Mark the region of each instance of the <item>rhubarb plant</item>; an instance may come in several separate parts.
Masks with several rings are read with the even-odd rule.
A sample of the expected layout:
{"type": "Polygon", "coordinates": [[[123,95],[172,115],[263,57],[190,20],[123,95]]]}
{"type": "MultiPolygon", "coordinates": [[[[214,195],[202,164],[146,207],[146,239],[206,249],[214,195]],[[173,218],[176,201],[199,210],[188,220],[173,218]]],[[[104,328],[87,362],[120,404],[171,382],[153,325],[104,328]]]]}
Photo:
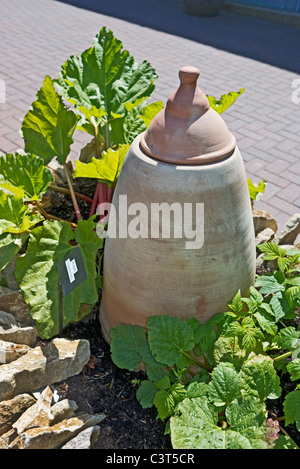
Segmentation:
{"type": "Polygon", "coordinates": [[[111,330],[111,357],[117,366],[130,370],[143,369],[148,377],[139,383],[137,398],[143,408],[155,407],[159,416],[166,424],[166,432],[170,434],[173,448],[192,449],[299,449],[288,433],[289,425],[293,425],[299,432],[300,428],[300,330],[292,321],[296,316],[296,311],[300,306],[300,277],[297,265],[300,261],[300,250],[287,251],[273,243],[267,243],[259,247],[266,257],[277,262],[277,269],[257,278],[255,286],[251,288],[248,296],[243,297],[239,290],[228,306],[228,311],[217,313],[204,324],[193,318],[184,320],[168,315],[151,316],[147,320],[146,326],[120,325],[111,330]],[[268,408],[272,402],[283,401],[283,415],[274,415],[268,408]],[[282,386],[283,377],[296,385],[288,393],[282,386]]]}
{"type": "Polygon", "coordinates": [[[155,88],[156,72],[148,62],[138,63],[108,28],[104,27],[95,37],[91,47],[76,57],[72,56],[63,65],[57,79],[46,76],[34,102],[24,117],[21,128],[25,152],[6,155],[0,158],[0,272],[18,254],[15,273],[26,302],[31,306],[31,315],[35,319],[40,338],[51,338],[58,333],[59,282],[57,266],[62,259],[78,246],[87,274],[87,279],[73,291],[63,298],[63,326],[88,312],[98,298],[98,290],[101,285],[101,262],[103,251],[103,240],[97,236],[95,229],[95,216],[98,204],[111,197],[130,143],[141,132],[146,129],[153,117],[162,108],[162,102],[147,104],[155,88]],[[60,219],[46,211],[42,197],[51,189],[71,196],[77,222],[60,219]],[[91,141],[81,152],[78,160],[74,161],[75,169],[68,161],[75,134],[78,130],[91,134],[91,141]],[[97,185],[93,199],[75,191],[72,183],[76,177],[96,179],[97,185]],[[63,168],[68,185],[67,189],[58,186],[48,165],[55,159],[63,168]],[[90,217],[85,221],[80,211],[78,197],[91,203],[90,217]]]}
{"type": "MultiPolygon", "coordinates": [[[[155,89],[156,72],[149,62],[138,63],[108,28],[104,26],[94,38],[90,47],[78,55],[69,57],[62,66],[56,79],[46,75],[33,103],[24,117],[21,128],[25,152],[6,155],[0,158],[0,272],[17,256],[16,276],[26,301],[30,306],[41,338],[49,338],[59,332],[55,314],[58,304],[58,280],[57,265],[75,246],[79,248],[89,275],[83,286],[64,298],[64,325],[79,318],[97,299],[96,291],[101,287],[101,261],[103,253],[103,241],[96,236],[94,224],[98,206],[103,202],[110,202],[129,146],[136,136],[146,130],[153,118],[162,109],[162,102],[149,102],[155,89]],[[43,197],[49,191],[61,192],[72,198],[76,220],[72,221],[60,219],[46,210],[43,197]],[[84,132],[90,135],[90,140],[81,150],[78,158],[71,165],[69,159],[75,132],[84,132]],[[90,197],[74,190],[75,178],[87,178],[95,180],[96,191],[90,197]],[[68,187],[61,187],[56,183],[49,165],[54,159],[63,169],[68,187]],[[89,217],[84,221],[78,199],[87,201],[90,205],[89,217]]],[[[218,101],[210,97],[211,104],[220,113],[230,106],[242,92],[230,93],[218,101]]]]}

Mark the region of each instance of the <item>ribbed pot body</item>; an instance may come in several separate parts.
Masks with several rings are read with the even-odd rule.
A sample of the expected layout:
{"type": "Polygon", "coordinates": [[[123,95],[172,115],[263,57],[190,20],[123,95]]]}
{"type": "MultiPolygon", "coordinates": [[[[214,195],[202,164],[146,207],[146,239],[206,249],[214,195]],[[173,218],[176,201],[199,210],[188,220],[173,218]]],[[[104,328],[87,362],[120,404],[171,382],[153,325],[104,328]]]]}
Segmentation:
{"type": "Polygon", "coordinates": [[[117,325],[127,323],[145,326],[148,316],[166,313],[183,319],[194,318],[204,322],[216,313],[227,311],[227,306],[239,289],[244,296],[255,280],[255,239],[250,200],[242,157],[237,147],[231,156],[212,164],[179,166],[154,160],[141,151],[138,136],[132,144],[123,164],[114,195],[109,225],[115,228],[105,242],[102,298],[100,312],[100,321],[104,336],[108,342],[110,329],[117,325]]]}

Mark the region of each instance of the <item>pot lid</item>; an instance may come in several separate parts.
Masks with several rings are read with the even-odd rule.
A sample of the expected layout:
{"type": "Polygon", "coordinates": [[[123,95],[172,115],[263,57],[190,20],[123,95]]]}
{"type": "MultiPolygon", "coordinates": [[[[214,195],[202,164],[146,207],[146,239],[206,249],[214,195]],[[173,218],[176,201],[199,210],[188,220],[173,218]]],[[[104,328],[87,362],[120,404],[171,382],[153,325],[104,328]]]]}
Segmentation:
{"type": "Polygon", "coordinates": [[[145,132],[141,135],[140,144],[143,151],[155,159],[175,164],[196,165],[215,162],[228,156],[232,153],[236,145],[235,137],[229,131],[224,121],[218,113],[210,107],[207,98],[197,85],[197,81],[200,73],[196,67],[182,67],[179,72],[180,86],[169,98],[166,105],[154,118],[145,132]]]}

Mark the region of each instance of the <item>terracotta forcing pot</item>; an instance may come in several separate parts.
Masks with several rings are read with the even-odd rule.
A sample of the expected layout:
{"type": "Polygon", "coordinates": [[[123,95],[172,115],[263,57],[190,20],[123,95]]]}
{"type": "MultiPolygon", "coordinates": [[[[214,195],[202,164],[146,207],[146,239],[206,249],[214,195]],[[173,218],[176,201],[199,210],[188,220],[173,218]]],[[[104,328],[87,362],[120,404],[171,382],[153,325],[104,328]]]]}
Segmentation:
{"type": "Polygon", "coordinates": [[[105,243],[102,299],[100,311],[100,321],[104,337],[109,341],[110,329],[119,324],[129,323],[145,326],[148,316],[165,313],[185,319],[193,317],[203,322],[216,313],[227,310],[227,304],[239,290],[244,296],[255,280],[255,239],[250,200],[243,161],[235,140],[221,117],[209,107],[207,98],[197,86],[199,71],[191,66],[179,70],[180,85],[178,90],[171,95],[166,106],[153,120],[146,132],[137,137],[131,146],[123,164],[114,195],[109,220],[109,233],[105,243]]]}

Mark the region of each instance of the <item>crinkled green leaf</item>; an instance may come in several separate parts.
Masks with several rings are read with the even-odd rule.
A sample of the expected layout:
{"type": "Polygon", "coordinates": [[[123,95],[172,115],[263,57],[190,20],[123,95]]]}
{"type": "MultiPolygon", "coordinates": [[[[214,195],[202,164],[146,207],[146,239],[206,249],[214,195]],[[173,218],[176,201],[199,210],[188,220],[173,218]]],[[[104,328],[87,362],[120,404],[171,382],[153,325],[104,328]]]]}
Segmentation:
{"type": "Polygon", "coordinates": [[[140,117],[140,112],[143,105],[143,99],[141,104],[139,99],[136,104],[134,103],[124,103],[124,115],[120,114],[115,115],[115,118],[110,120],[110,133],[111,145],[117,145],[126,143],[130,143],[141,133],[146,130],[146,127],[143,120],[140,117]]]}
{"type": "Polygon", "coordinates": [[[220,99],[218,101],[215,97],[211,96],[207,96],[211,109],[212,108],[217,112],[220,114],[222,113],[230,107],[237,99],[240,95],[244,93],[245,89],[241,88],[238,93],[233,91],[226,94],[222,95],[220,99]]]}
{"type": "Polygon", "coordinates": [[[109,185],[115,185],[119,175],[121,168],[129,147],[129,144],[121,145],[115,150],[109,148],[107,152],[102,152],[102,158],[100,159],[92,158],[90,162],[85,164],[79,161],[76,162],[76,168],[73,173],[75,178],[79,177],[94,178],[98,179],[100,181],[105,182],[109,185]]]}
{"type": "Polygon", "coordinates": [[[99,109],[103,108],[110,118],[112,113],[124,114],[124,103],[133,102],[143,97],[150,97],[154,90],[154,81],[157,76],[152,66],[146,61],[137,64],[127,50],[122,49],[122,44],[107,27],[103,27],[99,33],[95,36],[92,46],[77,57],[71,56],[62,67],[57,84],[57,88],[62,96],[70,101],[77,107],[83,106],[90,109],[94,106],[99,109]]]}
{"type": "Polygon", "coordinates": [[[274,294],[281,291],[284,291],[285,289],[284,285],[280,284],[277,278],[272,275],[270,276],[266,275],[262,275],[257,278],[255,282],[255,286],[258,287],[261,294],[274,294]]]}
{"type": "Polygon", "coordinates": [[[228,307],[235,313],[238,314],[241,310],[243,306],[243,302],[241,296],[240,290],[239,290],[233,299],[231,303],[228,303],[228,307]]]}
{"type": "Polygon", "coordinates": [[[280,348],[284,350],[292,349],[296,349],[299,345],[300,331],[298,331],[292,326],[286,326],[286,327],[280,330],[273,340],[273,344],[280,348]]]}
{"type": "Polygon", "coordinates": [[[215,328],[213,324],[202,324],[197,320],[191,317],[187,322],[193,329],[194,338],[195,346],[194,351],[197,356],[205,355],[209,362],[213,362],[213,354],[214,346],[216,339],[216,333],[215,328]]]}
{"type": "Polygon", "coordinates": [[[285,256],[287,252],[284,248],[273,242],[269,242],[257,246],[259,250],[263,253],[264,253],[264,259],[267,260],[274,260],[285,256]]]}
{"type": "Polygon", "coordinates": [[[59,333],[59,318],[58,314],[59,308],[59,274],[57,264],[77,246],[80,250],[87,274],[87,278],[67,295],[63,297],[63,311],[64,325],[79,318],[82,313],[80,308],[84,305],[92,305],[98,300],[98,294],[96,286],[96,257],[99,249],[102,245],[102,241],[93,230],[93,218],[85,221],[80,220],[74,232],[68,223],[55,221],[45,221],[43,225],[36,228],[32,231],[26,253],[18,258],[16,265],[16,277],[24,296],[25,300],[31,307],[30,314],[36,322],[37,329],[41,338],[49,339],[59,333]]]}
{"type": "Polygon", "coordinates": [[[187,388],[187,397],[190,398],[202,397],[207,396],[209,387],[207,383],[194,381],[189,384],[187,388]]]}
{"type": "Polygon", "coordinates": [[[239,341],[237,337],[233,335],[233,337],[226,337],[220,336],[215,344],[214,351],[214,359],[217,366],[221,362],[229,362],[233,364],[237,370],[241,367],[245,360],[247,356],[245,350],[240,347],[239,341]]]}
{"type": "Polygon", "coordinates": [[[20,234],[29,230],[39,222],[42,218],[38,215],[33,215],[29,212],[28,207],[24,204],[22,199],[18,197],[13,195],[9,195],[5,193],[0,191],[0,235],[3,233],[11,233],[20,234]]]}
{"type": "Polygon", "coordinates": [[[54,180],[51,172],[48,168],[44,166],[44,162],[41,158],[29,153],[23,155],[17,153],[4,155],[0,159],[0,174],[4,177],[0,182],[0,187],[1,187],[22,198],[28,201],[38,200],[46,191],[49,186],[54,180]]]}
{"type": "Polygon", "coordinates": [[[174,414],[175,408],[179,402],[181,402],[186,396],[186,389],[182,383],[177,382],[172,385],[169,390],[158,390],[154,397],[153,403],[156,407],[158,412],[159,417],[164,420],[174,414]]]}
{"type": "Polygon", "coordinates": [[[300,359],[296,359],[294,360],[293,360],[287,365],[287,369],[290,375],[292,381],[300,380],[300,359]]]}
{"type": "Polygon", "coordinates": [[[34,101],[31,108],[25,116],[22,125],[22,131],[25,144],[25,151],[40,156],[47,165],[55,156],[60,164],[64,164],[70,152],[70,147],[73,142],[72,136],[77,124],[77,116],[72,110],[68,110],[64,105],[60,97],[55,91],[52,79],[46,75],[43,85],[38,92],[36,101],[34,101]]]}
{"type": "Polygon", "coordinates": [[[275,369],[271,358],[260,355],[261,356],[256,356],[244,364],[239,374],[241,382],[241,388],[243,393],[257,397],[262,402],[266,399],[275,399],[279,397],[281,393],[280,380],[275,369]]]}
{"type": "Polygon", "coordinates": [[[0,237],[0,271],[6,267],[7,265],[20,250],[27,239],[30,233],[12,234],[14,233],[3,233],[0,237]]]}
{"type": "MultiPolygon", "coordinates": [[[[249,407],[240,405],[240,412],[239,417],[235,419],[236,413],[236,409],[232,408],[230,417],[233,423],[233,428],[226,426],[222,427],[218,425],[218,414],[204,397],[199,398],[185,399],[179,404],[175,414],[170,420],[170,424],[172,447],[175,449],[245,449],[266,448],[267,445],[260,438],[263,431],[258,431],[258,425],[261,421],[261,407],[257,408],[256,413],[252,407],[251,418],[247,418],[249,407]],[[258,438],[254,437],[256,430],[258,438]]],[[[235,406],[235,400],[230,406],[235,406]]]]}
{"type": "Polygon", "coordinates": [[[111,339],[111,344],[110,344],[112,360],[119,368],[131,370],[132,372],[134,370],[143,363],[145,364],[148,377],[151,381],[157,381],[163,377],[165,373],[162,366],[154,360],[154,359],[149,348],[145,330],[143,327],[136,325],[124,324],[111,329],[110,335],[111,339]]]}
{"type": "Polygon", "coordinates": [[[276,292],[272,297],[269,303],[271,307],[274,314],[275,320],[277,322],[282,318],[288,319],[292,319],[294,316],[294,312],[289,305],[289,304],[282,292],[276,292]]]}
{"type": "Polygon", "coordinates": [[[148,338],[151,351],[157,361],[170,366],[174,365],[181,357],[183,352],[188,352],[195,346],[193,331],[192,327],[186,322],[181,320],[177,317],[171,317],[167,315],[163,315],[161,316],[155,316],[149,317],[147,322],[148,332],[148,338]]]}
{"type": "MultiPolygon", "coordinates": [[[[241,398],[235,399],[227,408],[225,413],[227,422],[230,426],[230,429],[239,432],[251,442],[254,447],[259,447],[259,444],[254,440],[263,439],[266,433],[265,421],[266,417],[266,412],[265,405],[251,396],[252,397],[241,398]]],[[[267,447],[262,440],[261,447],[267,447]]]]}
{"type": "Polygon", "coordinates": [[[277,333],[277,326],[276,326],[274,317],[269,314],[261,308],[260,309],[260,310],[253,314],[262,330],[269,334],[274,335],[277,333]]]}
{"type": "Polygon", "coordinates": [[[212,380],[209,384],[208,396],[210,400],[213,404],[219,408],[224,408],[231,402],[236,398],[240,397],[240,379],[238,374],[232,365],[228,363],[221,363],[213,369],[212,376],[212,380]]]}
{"type": "Polygon", "coordinates": [[[287,394],[286,396],[283,404],[285,417],[285,424],[287,425],[295,423],[298,429],[299,432],[300,430],[300,390],[296,390],[287,394]]]}
{"type": "Polygon", "coordinates": [[[153,406],[153,401],[154,397],[157,392],[157,388],[153,382],[148,380],[143,380],[136,394],[137,399],[140,403],[143,408],[149,408],[153,406]]]}
{"type": "Polygon", "coordinates": [[[143,362],[143,358],[145,354],[145,349],[148,349],[148,344],[145,330],[142,326],[128,324],[124,324],[111,329],[110,335],[111,341],[111,356],[114,363],[120,368],[132,371],[138,367],[143,362]]]}

